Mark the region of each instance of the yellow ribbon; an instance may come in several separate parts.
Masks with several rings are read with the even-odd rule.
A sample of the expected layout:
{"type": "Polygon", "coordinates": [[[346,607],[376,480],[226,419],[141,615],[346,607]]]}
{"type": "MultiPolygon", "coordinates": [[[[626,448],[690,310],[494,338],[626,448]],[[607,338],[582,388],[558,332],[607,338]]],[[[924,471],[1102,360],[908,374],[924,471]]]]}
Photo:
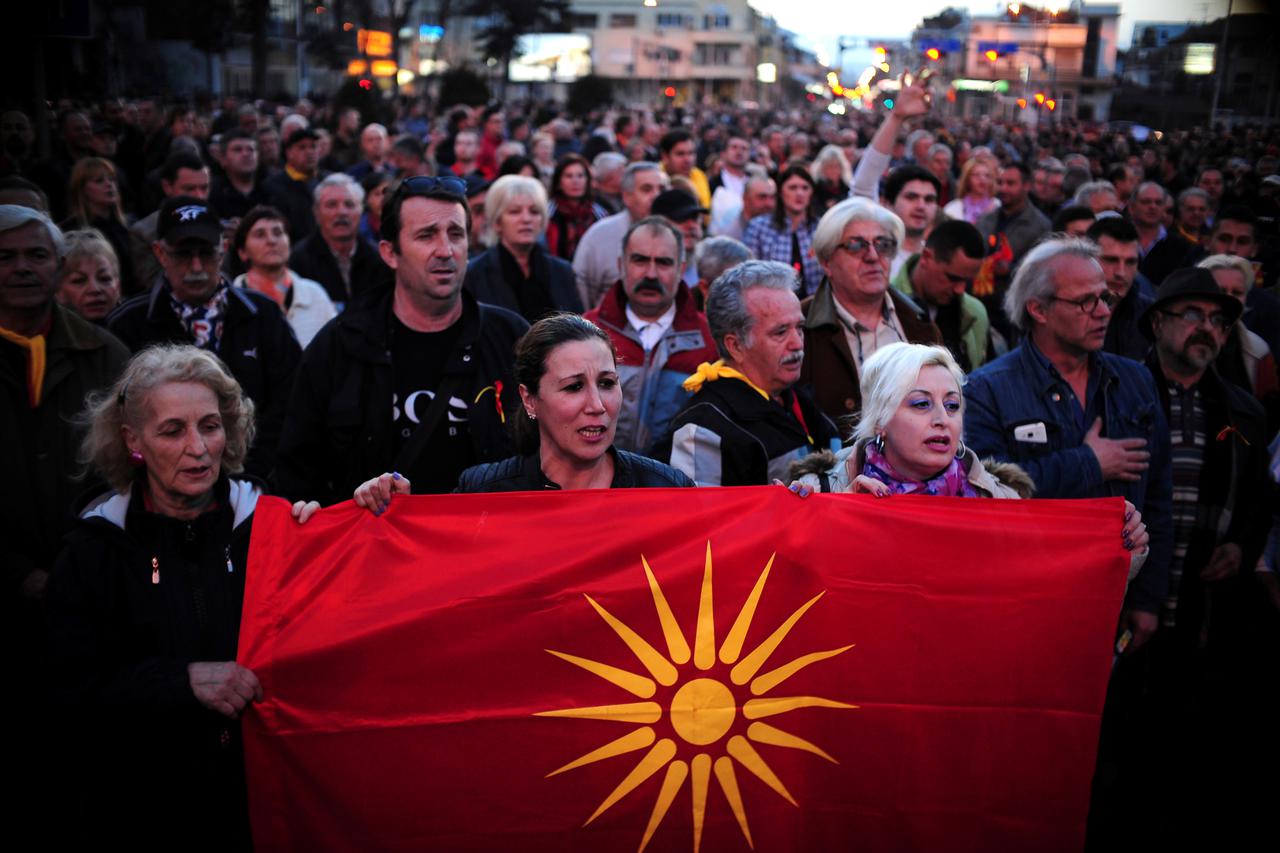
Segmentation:
{"type": "Polygon", "coordinates": [[[768,393],[753,383],[743,374],[734,368],[726,366],[722,358],[713,363],[703,363],[698,366],[697,370],[682,383],[684,389],[692,393],[698,392],[705,383],[725,378],[739,379],[747,384],[758,393],[767,400],[771,399],[768,393]]]}
{"type": "Polygon", "coordinates": [[[41,401],[43,381],[46,368],[46,340],[44,334],[27,337],[0,327],[0,337],[10,341],[27,351],[28,385],[29,406],[33,409],[38,408],[41,401]]]}

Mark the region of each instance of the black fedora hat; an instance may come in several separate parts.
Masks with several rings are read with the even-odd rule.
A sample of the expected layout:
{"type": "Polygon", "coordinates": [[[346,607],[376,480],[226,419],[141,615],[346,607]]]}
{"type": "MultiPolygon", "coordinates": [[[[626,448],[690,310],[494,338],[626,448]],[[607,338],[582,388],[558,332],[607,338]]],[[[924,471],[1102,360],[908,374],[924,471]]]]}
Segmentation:
{"type": "Polygon", "coordinates": [[[1174,271],[1160,285],[1155,300],[1144,312],[1139,320],[1139,326],[1146,338],[1155,340],[1151,325],[1151,318],[1155,312],[1162,311],[1174,302],[1185,299],[1202,299],[1212,301],[1219,305],[1232,324],[1238,320],[1244,308],[1240,301],[1221,290],[1211,272],[1201,268],[1185,268],[1174,271]]]}

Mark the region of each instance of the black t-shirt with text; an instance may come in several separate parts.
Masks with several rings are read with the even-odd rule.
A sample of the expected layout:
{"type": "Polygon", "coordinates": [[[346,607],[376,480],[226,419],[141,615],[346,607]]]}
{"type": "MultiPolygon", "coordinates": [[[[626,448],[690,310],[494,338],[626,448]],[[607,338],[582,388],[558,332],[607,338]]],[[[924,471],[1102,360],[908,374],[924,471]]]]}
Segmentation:
{"type": "MultiPolygon", "coordinates": [[[[427,412],[444,375],[444,369],[460,335],[461,323],[439,332],[416,332],[393,318],[392,364],[394,376],[393,425],[397,455],[409,440],[427,412]]],[[[398,472],[410,479],[415,494],[437,494],[451,492],[456,486],[461,472],[476,462],[474,449],[469,432],[468,401],[458,395],[460,386],[451,397],[448,407],[416,459],[398,472]]]]}

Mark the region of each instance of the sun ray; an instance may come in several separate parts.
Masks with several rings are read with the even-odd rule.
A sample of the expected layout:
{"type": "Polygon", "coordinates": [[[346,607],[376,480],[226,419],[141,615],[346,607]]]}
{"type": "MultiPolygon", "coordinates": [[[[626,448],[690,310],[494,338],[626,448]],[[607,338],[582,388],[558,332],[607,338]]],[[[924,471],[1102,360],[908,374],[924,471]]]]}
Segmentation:
{"type": "Polygon", "coordinates": [[[649,699],[656,693],[657,686],[652,679],[615,667],[603,663],[553,650],[547,648],[547,652],[586,670],[640,698],[649,699]]]}
{"type": "Polygon", "coordinates": [[[826,592],[819,593],[799,608],[752,652],[731,670],[731,679],[735,684],[742,685],[751,680],[773,652],[807,610],[815,604],[826,592]]]}
{"type": "Polygon", "coordinates": [[[633,769],[617,786],[586,821],[584,827],[593,822],[596,818],[674,758],[677,750],[674,741],[664,738],[656,743],[653,747],[637,764],[633,769]]]}
{"type": "Polygon", "coordinates": [[[674,684],[678,676],[676,668],[645,640],[632,629],[611,614],[588,595],[585,595],[587,600],[606,622],[618,635],[659,683],[665,686],[674,684]]]}
{"type": "Polygon", "coordinates": [[[739,790],[732,761],[728,756],[722,756],[715,761],[714,767],[715,775],[745,838],[750,848],[755,849],[750,832],[745,807],[739,790]]]}
{"type": "Polygon", "coordinates": [[[664,818],[669,808],[688,774],[688,766],[685,762],[677,760],[669,764],[663,784],[653,808],[649,822],[639,847],[638,853],[642,853],[656,830],[664,818]]]}
{"type": "Polygon", "coordinates": [[[656,723],[662,716],[662,708],[655,702],[640,702],[634,703],[608,705],[535,712],[535,716],[593,719],[642,724],[656,723]]]}
{"type": "Polygon", "coordinates": [[[839,763],[836,759],[816,745],[808,741],[764,723],[755,722],[748,727],[747,738],[758,743],[807,751],[819,756],[835,764],[839,763]]]}
{"type": "Polygon", "coordinates": [[[697,619],[694,654],[695,666],[701,670],[708,670],[715,664],[714,611],[712,575],[713,568],[712,563],[711,542],[707,541],[704,574],[701,590],[697,619]]]}
{"type": "Polygon", "coordinates": [[[751,692],[757,696],[768,692],[802,669],[813,663],[836,656],[853,647],[853,643],[842,648],[807,654],[754,679],[751,684],[751,692]]]}
{"type": "Polygon", "coordinates": [[[693,847],[694,853],[699,853],[701,841],[705,820],[708,785],[712,762],[710,756],[705,753],[700,753],[692,759],[692,807],[693,829],[693,847]]]}
{"type": "Polygon", "coordinates": [[[729,755],[736,760],[794,806],[799,805],[781,781],[758,753],[742,735],[735,735],[728,743],[726,749],[729,755]]]}
{"type": "Polygon", "coordinates": [[[735,663],[741,653],[742,648],[765,584],[776,556],[776,552],[770,556],[767,563],[730,629],[720,650],[720,661],[727,665],[735,663]]]}
{"type": "Polygon", "coordinates": [[[691,654],[688,644],[651,568],[642,554],[641,559],[667,645],[671,660],[677,664],[687,663],[691,654]]]}
{"type": "Polygon", "coordinates": [[[850,709],[855,709],[859,706],[811,696],[798,696],[796,697],[782,697],[760,698],[748,700],[742,707],[743,714],[746,719],[753,720],[789,712],[800,708],[815,707],[850,709]]]}
{"type": "Polygon", "coordinates": [[[545,778],[549,778],[569,770],[609,758],[648,747],[654,743],[656,736],[653,729],[646,726],[621,737],[547,774],[545,778]]]}

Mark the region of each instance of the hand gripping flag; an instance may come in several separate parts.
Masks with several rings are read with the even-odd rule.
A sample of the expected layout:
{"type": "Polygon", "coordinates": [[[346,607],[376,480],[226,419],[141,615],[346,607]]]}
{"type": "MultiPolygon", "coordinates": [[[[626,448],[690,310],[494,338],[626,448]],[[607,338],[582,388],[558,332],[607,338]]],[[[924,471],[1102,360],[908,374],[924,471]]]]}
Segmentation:
{"type": "Polygon", "coordinates": [[[504,494],[398,498],[381,518],[344,503],[297,526],[283,500],[262,500],[254,521],[239,660],[258,674],[266,696],[244,719],[254,836],[259,850],[674,850],[1043,851],[1080,849],[1115,624],[1129,559],[1121,546],[1119,501],[1035,501],[823,495],[802,499],[780,488],[504,494]]]}

